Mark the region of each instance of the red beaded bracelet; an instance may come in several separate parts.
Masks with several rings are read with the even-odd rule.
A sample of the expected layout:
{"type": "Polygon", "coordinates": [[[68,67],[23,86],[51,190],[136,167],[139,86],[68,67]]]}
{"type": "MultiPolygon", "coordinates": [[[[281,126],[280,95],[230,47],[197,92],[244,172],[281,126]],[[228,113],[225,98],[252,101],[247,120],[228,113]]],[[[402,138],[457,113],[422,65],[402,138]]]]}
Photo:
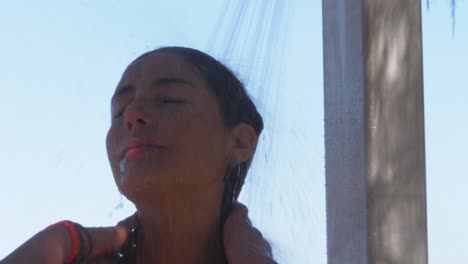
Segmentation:
{"type": "Polygon", "coordinates": [[[77,231],[74,225],[69,221],[64,220],[66,221],[61,221],[50,226],[49,227],[60,225],[66,227],[69,233],[72,240],[72,248],[70,253],[66,260],[65,264],[71,264],[78,254],[80,247],[80,239],[77,231]]]}

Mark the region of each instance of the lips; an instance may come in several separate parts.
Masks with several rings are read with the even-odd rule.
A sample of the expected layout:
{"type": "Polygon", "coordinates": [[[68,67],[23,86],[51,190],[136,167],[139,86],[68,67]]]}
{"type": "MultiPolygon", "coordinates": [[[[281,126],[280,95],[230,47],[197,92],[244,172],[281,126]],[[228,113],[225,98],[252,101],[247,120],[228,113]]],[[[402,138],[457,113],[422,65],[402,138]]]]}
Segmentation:
{"type": "Polygon", "coordinates": [[[156,142],[151,142],[138,139],[134,139],[130,140],[125,148],[123,155],[123,158],[133,158],[148,152],[154,152],[161,151],[165,147],[160,144],[156,142]]]}

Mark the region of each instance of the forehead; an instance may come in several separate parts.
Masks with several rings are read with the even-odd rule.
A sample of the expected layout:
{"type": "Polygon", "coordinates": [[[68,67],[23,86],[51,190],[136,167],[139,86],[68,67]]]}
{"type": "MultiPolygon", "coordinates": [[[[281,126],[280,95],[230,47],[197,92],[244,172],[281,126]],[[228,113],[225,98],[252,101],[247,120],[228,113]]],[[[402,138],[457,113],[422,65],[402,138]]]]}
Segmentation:
{"type": "Polygon", "coordinates": [[[155,53],[151,53],[140,58],[131,63],[124,72],[122,78],[121,82],[150,81],[162,77],[178,77],[186,79],[196,85],[203,85],[205,84],[200,72],[196,67],[180,56],[173,54],[155,53]]]}

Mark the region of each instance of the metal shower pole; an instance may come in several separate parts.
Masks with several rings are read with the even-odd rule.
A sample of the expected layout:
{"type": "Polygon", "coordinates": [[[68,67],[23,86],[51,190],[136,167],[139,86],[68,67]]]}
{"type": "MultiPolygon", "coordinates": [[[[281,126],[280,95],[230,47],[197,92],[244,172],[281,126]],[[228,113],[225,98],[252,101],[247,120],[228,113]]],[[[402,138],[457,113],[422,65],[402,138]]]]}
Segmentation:
{"type": "Polygon", "coordinates": [[[427,229],[423,89],[421,13],[421,0],[322,0],[323,22],[325,121],[327,216],[327,247],[329,264],[356,264],[391,263],[426,264],[428,256],[427,245],[427,229]]]}

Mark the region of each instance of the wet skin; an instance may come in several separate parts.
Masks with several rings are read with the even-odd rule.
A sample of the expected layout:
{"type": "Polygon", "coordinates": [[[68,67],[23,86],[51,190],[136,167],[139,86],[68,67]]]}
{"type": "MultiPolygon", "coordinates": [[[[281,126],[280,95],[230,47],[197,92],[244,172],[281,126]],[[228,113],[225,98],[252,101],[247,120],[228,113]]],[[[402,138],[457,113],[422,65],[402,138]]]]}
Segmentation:
{"type": "Polygon", "coordinates": [[[196,69],[182,59],[173,55],[155,54],[142,58],[129,66],[118,85],[111,104],[112,120],[107,139],[107,146],[110,163],[117,185],[122,192],[135,199],[144,195],[148,189],[152,195],[156,192],[170,193],[185,185],[202,190],[211,189],[222,175],[227,158],[227,141],[228,131],[224,128],[216,100],[209,90],[205,82],[196,69]],[[149,149],[131,157],[125,157],[125,149],[131,140],[141,140],[150,144],[161,145],[161,148],[149,149]]]}
{"type": "Polygon", "coordinates": [[[218,225],[223,187],[222,179],[229,160],[234,159],[245,161],[253,155],[257,139],[255,132],[250,126],[241,123],[232,129],[225,129],[217,101],[199,71],[192,65],[177,55],[155,53],[143,57],[129,65],[118,85],[111,102],[112,123],[106,139],[108,155],[114,178],[119,189],[137,207],[142,233],[139,239],[140,248],[138,254],[146,260],[150,259],[158,263],[221,263],[224,254],[218,225]]]}

